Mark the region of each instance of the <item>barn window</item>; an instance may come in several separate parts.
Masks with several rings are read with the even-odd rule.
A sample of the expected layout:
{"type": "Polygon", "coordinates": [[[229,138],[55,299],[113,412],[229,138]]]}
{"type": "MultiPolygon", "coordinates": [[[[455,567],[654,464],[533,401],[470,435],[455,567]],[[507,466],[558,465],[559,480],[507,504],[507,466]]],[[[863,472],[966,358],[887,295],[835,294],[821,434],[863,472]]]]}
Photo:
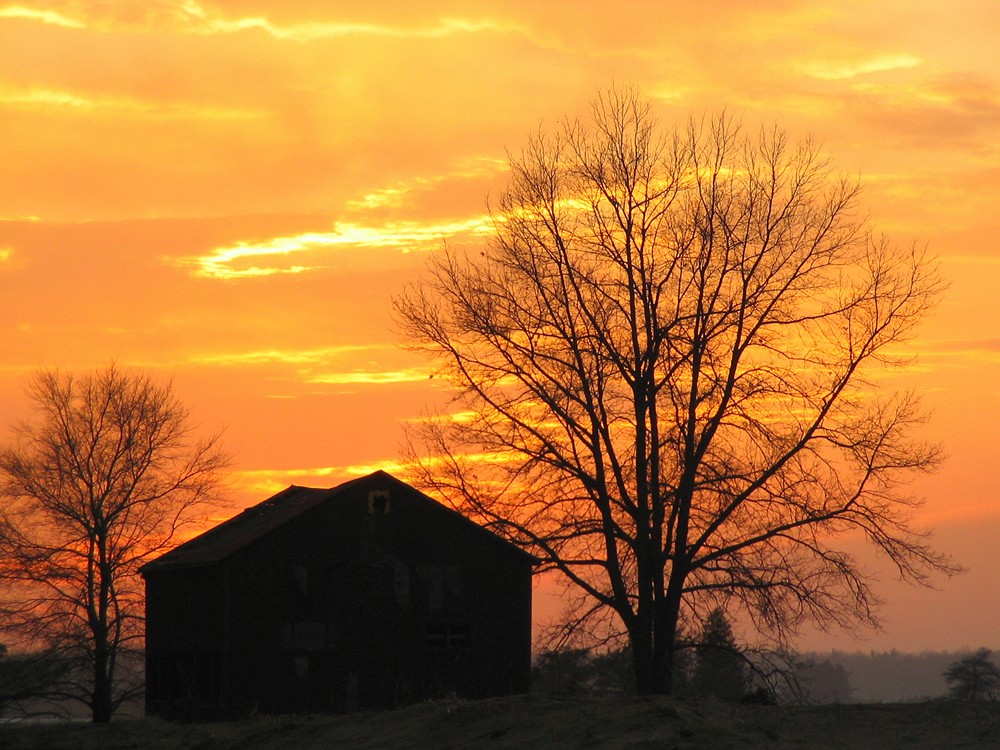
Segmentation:
{"type": "Polygon", "coordinates": [[[309,674],[309,657],[304,655],[294,657],[294,669],[296,678],[300,680],[304,680],[308,678],[309,674]]]}
{"type": "Polygon", "coordinates": [[[457,598],[461,596],[461,569],[455,565],[451,565],[446,567],[446,575],[447,587],[451,594],[457,598]]]}
{"type": "Polygon", "coordinates": [[[426,578],[427,590],[427,606],[429,610],[440,610],[445,607],[447,598],[460,598],[462,589],[461,574],[461,569],[454,565],[427,564],[418,566],[418,573],[426,578]]]}
{"type": "Polygon", "coordinates": [[[315,651],[325,649],[332,640],[332,632],[328,635],[327,626],[321,622],[287,622],[282,624],[281,633],[281,645],[283,650],[290,651],[315,651]]]}
{"type": "Polygon", "coordinates": [[[215,701],[219,699],[221,692],[221,661],[217,654],[160,654],[149,661],[149,696],[153,700],[215,701]]]}
{"type": "Polygon", "coordinates": [[[444,606],[445,580],[445,566],[433,565],[428,567],[428,575],[427,579],[428,593],[428,609],[433,610],[441,610],[444,606]]]}
{"type": "Polygon", "coordinates": [[[410,602],[410,571],[409,566],[402,562],[396,561],[394,565],[394,593],[397,604],[404,608],[409,606],[410,602]]]}
{"type": "Polygon", "coordinates": [[[303,595],[308,595],[308,568],[303,565],[295,565],[292,570],[295,586],[299,593],[303,595]]]}
{"type": "Polygon", "coordinates": [[[425,633],[425,641],[430,648],[451,649],[464,648],[469,646],[471,642],[471,626],[467,623],[429,623],[425,633]]]}
{"type": "Polygon", "coordinates": [[[389,513],[391,508],[390,503],[390,493],[386,490],[371,490],[368,495],[368,511],[370,515],[385,515],[389,513]]]}

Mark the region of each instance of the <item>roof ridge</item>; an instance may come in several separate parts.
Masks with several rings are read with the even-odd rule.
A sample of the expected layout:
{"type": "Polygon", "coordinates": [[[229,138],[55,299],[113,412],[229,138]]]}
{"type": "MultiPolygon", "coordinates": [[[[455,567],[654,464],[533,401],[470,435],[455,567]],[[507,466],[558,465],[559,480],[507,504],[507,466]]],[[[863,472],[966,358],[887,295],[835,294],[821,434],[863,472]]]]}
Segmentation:
{"type": "Polygon", "coordinates": [[[463,515],[457,510],[441,502],[383,470],[377,470],[369,474],[354,478],[330,488],[306,487],[292,484],[268,498],[247,508],[147,563],[139,569],[142,574],[163,569],[193,567],[218,563],[306,512],[360,485],[369,484],[382,485],[390,483],[406,491],[415,493],[441,510],[454,516],[497,541],[530,557],[530,553],[463,515]]]}

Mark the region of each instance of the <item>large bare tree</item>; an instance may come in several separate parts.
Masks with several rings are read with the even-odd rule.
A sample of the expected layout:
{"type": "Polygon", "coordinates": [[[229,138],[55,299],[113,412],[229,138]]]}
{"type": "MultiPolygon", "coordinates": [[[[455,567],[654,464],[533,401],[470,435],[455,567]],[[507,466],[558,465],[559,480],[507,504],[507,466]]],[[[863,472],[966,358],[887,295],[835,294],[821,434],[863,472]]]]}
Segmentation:
{"type": "Polygon", "coordinates": [[[943,289],[933,263],[916,247],[899,247],[872,234],[859,208],[858,181],[837,176],[814,142],[792,143],[779,128],[748,132],[727,115],[694,119],[675,132],[660,128],[649,101],[633,90],[612,90],[597,97],[590,116],[541,131],[510,162],[510,184],[491,207],[496,236],[480,251],[464,253],[447,248],[431,260],[427,275],[395,300],[397,319],[410,344],[429,353],[457,391],[451,415],[427,420],[411,440],[420,480],[466,512],[529,549],[583,595],[571,624],[581,626],[607,615],[632,646],[639,692],[669,692],[679,625],[698,623],[714,606],[742,607],[761,631],[781,641],[806,619],[843,624],[876,620],[871,580],[837,542],[844,534],[867,537],[911,581],[952,567],[911,524],[918,501],[901,490],[912,475],[935,468],[940,451],[913,434],[925,419],[914,393],[890,391],[886,374],[906,363],[901,345],[943,289]]]}
{"type": "Polygon", "coordinates": [[[5,591],[0,603],[0,628],[28,647],[47,651],[71,667],[57,697],[76,698],[89,706],[94,722],[106,722],[131,691],[115,683],[124,653],[141,636],[142,590],[136,569],[169,545],[177,532],[203,512],[218,486],[218,476],[228,462],[217,435],[199,439],[194,434],[187,411],[174,396],[171,386],[155,382],[148,374],[114,366],[81,376],[55,371],[39,371],[28,389],[35,415],[17,426],[15,441],[0,452],[0,574],[5,591]]]}

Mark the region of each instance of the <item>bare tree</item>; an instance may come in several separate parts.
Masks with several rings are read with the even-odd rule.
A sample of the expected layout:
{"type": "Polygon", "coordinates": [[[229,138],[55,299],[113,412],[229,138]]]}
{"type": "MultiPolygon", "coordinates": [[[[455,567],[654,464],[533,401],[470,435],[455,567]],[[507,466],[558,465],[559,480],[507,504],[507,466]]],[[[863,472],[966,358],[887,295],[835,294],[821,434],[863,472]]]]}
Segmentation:
{"type": "Polygon", "coordinates": [[[115,683],[128,646],[141,637],[142,593],[137,567],[169,546],[176,533],[213,499],[219,473],[229,463],[217,436],[197,440],[189,423],[187,410],[177,401],[170,386],[156,383],[146,374],[112,367],[79,377],[51,370],[38,373],[28,391],[36,411],[33,418],[16,426],[16,441],[0,453],[0,570],[6,590],[0,610],[0,627],[30,647],[55,653],[78,668],[70,682],[61,686],[62,696],[83,701],[89,707],[94,722],[107,722],[132,691],[115,683]]]}
{"type": "Polygon", "coordinates": [[[491,208],[496,235],[484,250],[466,254],[447,248],[431,260],[427,276],[394,301],[398,324],[413,347],[425,350],[457,390],[451,417],[429,418],[409,439],[420,480],[459,508],[529,549],[583,594],[572,625],[583,626],[607,614],[632,645],[639,692],[671,692],[671,662],[680,622],[698,623],[714,606],[744,607],[760,630],[781,640],[807,617],[830,624],[875,620],[870,582],[855,560],[834,545],[840,534],[862,535],[887,555],[904,578],[922,582],[930,572],[953,569],[910,524],[917,501],[898,490],[904,481],[939,464],[939,450],[911,434],[925,419],[914,394],[887,392],[884,373],[905,363],[900,346],[943,289],[934,267],[917,248],[901,248],[872,235],[858,211],[858,183],[836,176],[812,141],[793,145],[778,128],[748,134],[728,115],[694,120],[675,133],[660,130],[648,101],[634,91],[613,90],[598,97],[588,120],[569,120],[531,139],[522,154],[510,156],[510,185],[491,208]]]}

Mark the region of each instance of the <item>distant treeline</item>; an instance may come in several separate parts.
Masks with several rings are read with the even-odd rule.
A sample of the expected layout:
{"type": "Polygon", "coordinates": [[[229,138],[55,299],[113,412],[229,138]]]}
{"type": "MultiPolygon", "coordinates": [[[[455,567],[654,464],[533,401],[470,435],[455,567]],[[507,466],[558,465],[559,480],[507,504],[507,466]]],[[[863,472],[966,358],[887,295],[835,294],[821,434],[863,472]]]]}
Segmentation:
{"type": "MultiPolygon", "coordinates": [[[[949,687],[943,675],[948,667],[968,655],[971,651],[927,651],[919,653],[893,652],[806,652],[773,661],[794,672],[795,681],[776,680],[771,684],[777,688],[772,694],[778,702],[835,703],[894,703],[933,700],[945,697],[949,687]]],[[[601,694],[630,694],[633,690],[629,657],[623,650],[593,652],[582,649],[565,649],[536,655],[533,689],[543,692],[567,692],[601,694]]],[[[698,698],[694,677],[698,661],[690,655],[685,657],[678,671],[679,683],[677,693],[682,698],[698,698]]],[[[747,695],[752,696],[758,681],[748,672],[747,695]]],[[[750,660],[759,662],[761,658],[750,655],[750,660]]]]}
{"type": "Polygon", "coordinates": [[[807,683],[806,688],[816,702],[908,702],[939,698],[947,693],[947,685],[943,675],[948,666],[969,653],[968,651],[927,651],[919,653],[904,653],[893,650],[886,652],[808,652],[800,655],[800,661],[808,666],[802,671],[807,683]],[[843,696],[841,677],[845,672],[850,694],[843,696]]]}

